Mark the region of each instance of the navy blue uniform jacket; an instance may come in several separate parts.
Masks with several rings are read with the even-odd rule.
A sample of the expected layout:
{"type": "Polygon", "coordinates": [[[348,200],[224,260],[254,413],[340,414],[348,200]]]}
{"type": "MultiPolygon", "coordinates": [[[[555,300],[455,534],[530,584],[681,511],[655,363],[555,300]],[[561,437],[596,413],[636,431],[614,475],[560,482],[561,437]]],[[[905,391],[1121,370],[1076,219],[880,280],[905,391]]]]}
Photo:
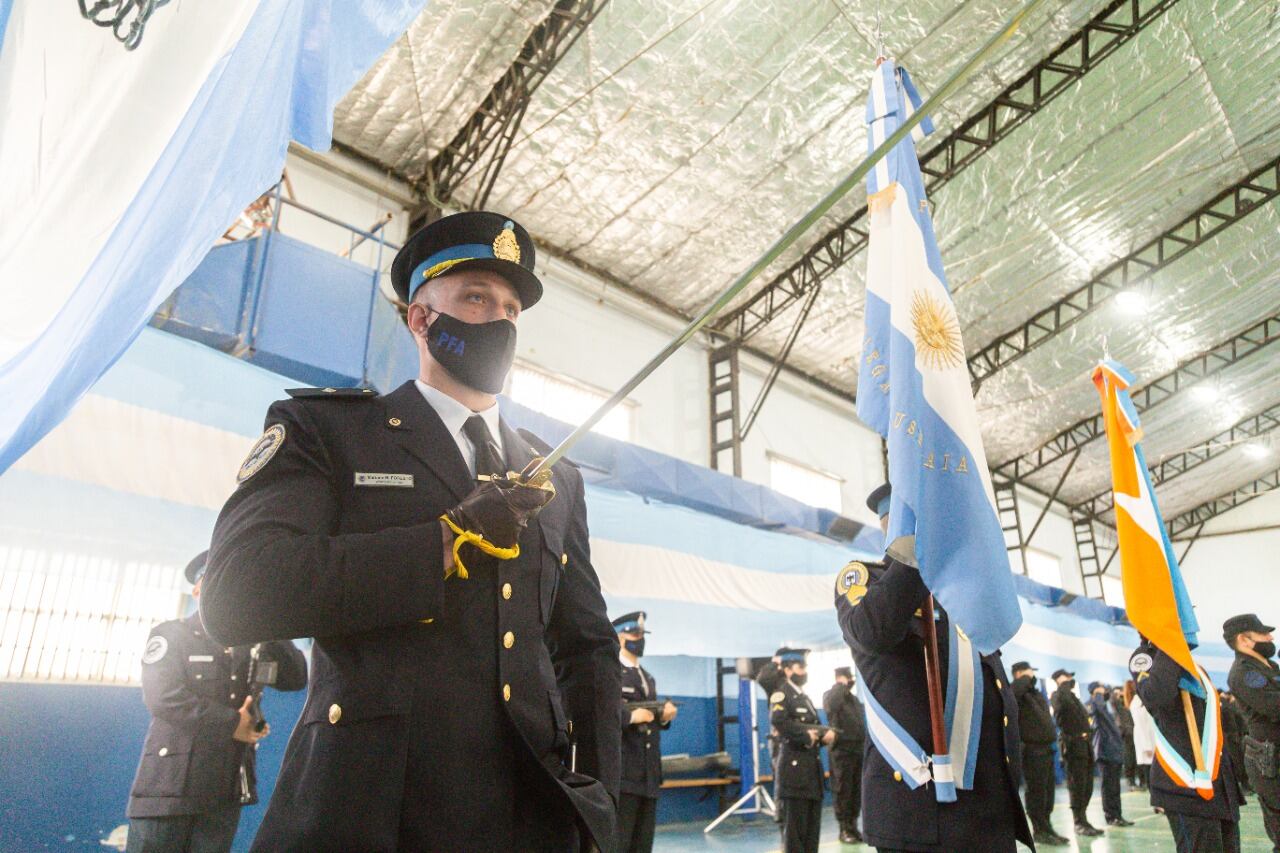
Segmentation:
{"type": "MultiPolygon", "coordinates": [[[[1184,670],[1171,658],[1149,642],[1139,646],[1130,660],[1130,668],[1138,693],[1160,732],[1188,765],[1194,767],[1191,742],[1178,684],[1184,670]]],[[[1158,759],[1151,764],[1150,786],[1152,805],[1173,813],[1224,820],[1238,821],[1242,797],[1228,752],[1223,748],[1219,774],[1215,781],[1212,800],[1205,800],[1194,790],[1180,786],[1166,772],[1158,759]]],[[[1197,725],[1203,733],[1206,700],[1192,695],[1191,702],[1197,725]]]]}
{"type": "Polygon", "coordinates": [[[633,667],[620,664],[622,671],[622,775],[621,792],[649,798],[659,798],[662,779],[661,764],[661,730],[669,728],[671,724],[658,722],[662,716],[656,713],[654,723],[630,725],[630,713],[625,707],[626,702],[657,701],[656,683],[652,676],[640,666],[633,667]]]}
{"type": "MultiPolygon", "coordinates": [[[[1017,703],[998,653],[982,657],[983,707],[978,759],[973,790],[959,791],[956,803],[938,804],[932,784],[909,789],[868,738],[863,767],[863,834],[870,846],[951,853],[1013,849],[1013,838],[1034,846],[1018,792],[1021,758],[1017,703]]],[[[922,627],[916,613],[929,593],[916,570],[890,559],[887,564],[867,564],[870,574],[864,597],[855,604],[837,591],[836,606],[839,622],[866,688],[919,744],[929,750],[931,731],[923,657],[922,627]]],[[[940,661],[944,674],[948,663],[948,625],[944,611],[937,625],[940,661]]]]}
{"type": "MultiPolygon", "coordinates": [[[[238,804],[256,803],[255,751],[232,736],[240,721],[239,710],[245,699],[251,648],[222,646],[206,635],[197,613],[184,619],[167,621],[152,628],[142,662],[143,699],[152,716],[130,796],[127,814],[132,819],[208,813],[238,804]]],[[[305,657],[290,641],[263,644],[259,658],[278,663],[276,690],[293,691],[305,689],[307,678],[305,657]]]]}
{"type": "MultiPolygon", "coordinates": [[[[287,753],[254,849],[314,851],[396,850],[403,820],[423,847],[469,851],[519,843],[519,805],[533,796],[558,825],[564,810],[587,830],[580,843],[611,850],[619,784],[618,646],[590,559],[583,484],[577,469],[561,463],[552,470],[557,494],[521,537],[519,558],[502,562],[464,550],[471,578],[444,577],[441,514],[470,494],[475,484],[454,439],[411,381],[387,396],[308,389],[270,407],[265,423],[285,432],[275,451],[263,447],[250,457],[259,468],[239,485],[217,519],[200,607],[208,631],[226,644],[314,636],[310,693],[287,753]],[[576,744],[576,773],[568,768],[570,736],[576,744]]],[[[510,469],[520,471],[536,454],[524,439],[502,422],[501,437],[510,469]]]]}

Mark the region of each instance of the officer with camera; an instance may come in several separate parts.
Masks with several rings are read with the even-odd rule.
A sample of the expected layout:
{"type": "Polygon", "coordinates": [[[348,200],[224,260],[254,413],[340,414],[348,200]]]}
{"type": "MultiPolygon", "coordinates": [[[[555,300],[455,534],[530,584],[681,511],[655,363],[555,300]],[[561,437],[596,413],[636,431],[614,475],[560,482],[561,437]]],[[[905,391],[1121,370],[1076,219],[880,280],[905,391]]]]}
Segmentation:
{"type": "Polygon", "coordinates": [[[1262,808],[1266,830],[1275,850],[1280,852],[1280,667],[1273,658],[1276,652],[1272,627],[1264,625],[1256,614],[1242,614],[1228,619],[1224,624],[1224,640],[1236,653],[1228,678],[1228,684],[1247,725],[1247,732],[1243,738],[1244,763],[1250,783],[1257,794],[1262,808]]]}
{"type": "MultiPolygon", "coordinates": [[[[303,690],[308,680],[305,656],[290,642],[269,642],[251,646],[223,647],[212,640],[205,631],[197,611],[186,618],[164,622],[152,628],[142,659],[143,699],[152,715],[127,808],[130,825],[126,850],[130,853],[173,851],[208,853],[231,850],[242,806],[256,803],[255,744],[271,732],[259,704],[264,686],[286,691],[303,690]]],[[[184,574],[193,587],[192,598],[199,598],[207,553],[201,553],[189,563],[184,574]]]]}

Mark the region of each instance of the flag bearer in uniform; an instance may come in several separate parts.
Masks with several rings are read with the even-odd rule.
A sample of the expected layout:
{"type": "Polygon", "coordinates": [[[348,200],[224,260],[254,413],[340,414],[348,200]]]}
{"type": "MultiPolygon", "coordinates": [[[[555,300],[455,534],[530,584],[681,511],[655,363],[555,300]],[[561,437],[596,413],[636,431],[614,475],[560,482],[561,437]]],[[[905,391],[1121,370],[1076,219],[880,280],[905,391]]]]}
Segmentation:
{"type": "Polygon", "coordinates": [[[1191,678],[1170,656],[1146,640],[1132,654],[1129,665],[1138,693],[1154,721],[1156,748],[1150,776],[1151,806],[1164,810],[1178,853],[1240,853],[1239,808],[1243,800],[1229,757],[1221,747],[1221,707],[1217,692],[1206,677],[1203,682],[1209,690],[1205,698],[1190,692],[1191,678]],[[1197,761],[1184,708],[1183,691],[1187,692],[1200,738],[1198,745],[1209,778],[1196,779],[1197,761]]]}
{"type": "MultiPolygon", "coordinates": [[[[981,656],[939,607],[937,629],[943,683],[956,682],[950,749],[956,788],[953,801],[941,801],[929,767],[930,714],[925,675],[921,606],[929,593],[915,569],[890,557],[885,563],[849,563],[837,578],[835,603],[841,628],[854,656],[867,716],[868,735],[874,747],[867,749],[863,774],[863,837],[880,851],[924,851],[928,853],[1013,853],[1018,842],[1033,844],[1018,792],[1021,757],[1017,702],[998,653],[981,656]]],[[[882,528],[887,529],[891,490],[886,484],[871,494],[867,505],[880,515],[882,528]]]]}

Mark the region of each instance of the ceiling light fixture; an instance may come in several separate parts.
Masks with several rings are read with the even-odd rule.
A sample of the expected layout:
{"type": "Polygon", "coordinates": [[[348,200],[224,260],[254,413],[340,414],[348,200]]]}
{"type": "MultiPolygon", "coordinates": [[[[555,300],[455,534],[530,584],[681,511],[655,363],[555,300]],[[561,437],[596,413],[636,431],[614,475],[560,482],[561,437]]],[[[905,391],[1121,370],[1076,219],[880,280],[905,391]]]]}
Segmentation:
{"type": "Polygon", "coordinates": [[[1147,299],[1144,293],[1132,290],[1118,292],[1115,297],[1117,307],[1126,314],[1135,315],[1143,313],[1146,309],[1147,305],[1147,299]]]}

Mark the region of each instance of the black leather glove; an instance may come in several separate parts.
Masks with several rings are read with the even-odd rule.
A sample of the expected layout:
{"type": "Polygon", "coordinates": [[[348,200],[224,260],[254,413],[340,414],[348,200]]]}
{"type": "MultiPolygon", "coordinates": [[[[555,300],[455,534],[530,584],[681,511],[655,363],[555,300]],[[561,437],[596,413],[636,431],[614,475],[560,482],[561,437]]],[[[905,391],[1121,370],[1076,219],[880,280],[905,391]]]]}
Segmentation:
{"type": "MultiPolygon", "coordinates": [[[[459,556],[461,547],[468,543],[499,559],[513,559],[519,556],[519,537],[528,524],[556,495],[547,471],[535,481],[528,481],[524,475],[484,480],[458,505],[446,511],[441,518],[455,533],[454,558],[459,577],[466,579],[469,575],[459,556]]],[[[541,460],[535,460],[525,472],[531,471],[541,460]]]]}

